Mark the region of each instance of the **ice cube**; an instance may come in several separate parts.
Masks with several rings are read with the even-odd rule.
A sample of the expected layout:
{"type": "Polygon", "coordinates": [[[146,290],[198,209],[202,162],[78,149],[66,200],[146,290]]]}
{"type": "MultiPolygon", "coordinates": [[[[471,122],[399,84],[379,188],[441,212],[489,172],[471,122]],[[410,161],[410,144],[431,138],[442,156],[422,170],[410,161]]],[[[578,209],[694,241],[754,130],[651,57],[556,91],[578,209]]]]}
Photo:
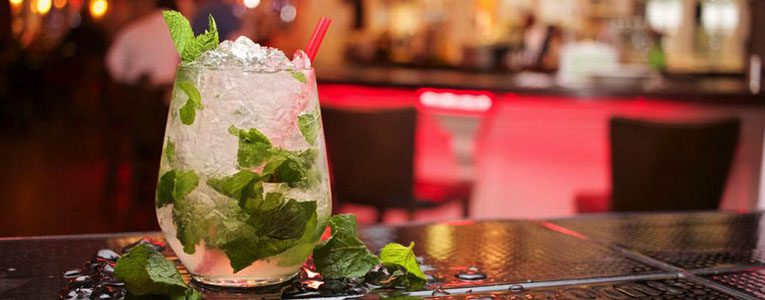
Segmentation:
{"type": "Polygon", "coordinates": [[[305,52],[301,50],[297,50],[293,55],[293,58],[291,62],[294,67],[295,68],[300,69],[309,68],[311,67],[311,63],[310,59],[305,52]]]}
{"type": "Polygon", "coordinates": [[[291,60],[287,58],[283,52],[278,49],[259,45],[245,36],[241,36],[234,41],[223,41],[216,49],[206,52],[197,59],[188,65],[218,68],[239,68],[258,71],[273,72],[281,70],[286,70],[306,68],[310,68],[310,61],[303,51],[297,51],[294,58],[291,60]]]}

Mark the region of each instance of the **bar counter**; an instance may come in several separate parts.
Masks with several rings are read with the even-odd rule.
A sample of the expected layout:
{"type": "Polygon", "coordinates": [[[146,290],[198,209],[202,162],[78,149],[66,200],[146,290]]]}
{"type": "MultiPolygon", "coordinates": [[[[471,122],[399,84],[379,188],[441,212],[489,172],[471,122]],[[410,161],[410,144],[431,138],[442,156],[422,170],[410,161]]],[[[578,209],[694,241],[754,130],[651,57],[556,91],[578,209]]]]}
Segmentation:
{"type": "MultiPolygon", "coordinates": [[[[362,238],[373,251],[389,242],[416,243],[415,252],[421,257],[421,266],[430,279],[424,290],[410,292],[408,296],[439,299],[673,299],[765,299],[765,245],[762,234],[765,230],[765,221],[761,213],[745,214],[722,212],[690,212],[686,213],[625,214],[608,214],[546,220],[506,220],[462,221],[367,227],[362,229],[362,238]],[[484,274],[468,280],[456,275],[467,272],[484,274]]],[[[162,238],[159,232],[13,238],[0,238],[0,299],[54,299],[69,279],[61,277],[65,271],[79,267],[101,248],[119,249],[145,236],[162,238]]],[[[224,296],[206,294],[207,299],[253,299],[255,295],[240,292],[224,296]]],[[[284,297],[301,298],[319,297],[318,294],[292,294],[284,297]]]]}
{"type": "Polygon", "coordinates": [[[528,95],[561,96],[571,98],[642,98],[718,104],[740,104],[765,106],[765,98],[762,91],[758,94],[753,94],[750,90],[744,76],[735,77],[731,76],[692,76],[670,75],[660,79],[644,79],[639,82],[628,81],[624,78],[611,78],[607,81],[600,81],[588,86],[568,87],[556,84],[555,74],[536,73],[484,72],[438,69],[365,66],[346,66],[340,67],[316,69],[318,83],[337,84],[349,84],[384,87],[415,88],[426,87],[489,91],[495,93],[512,93],[528,95]]]}

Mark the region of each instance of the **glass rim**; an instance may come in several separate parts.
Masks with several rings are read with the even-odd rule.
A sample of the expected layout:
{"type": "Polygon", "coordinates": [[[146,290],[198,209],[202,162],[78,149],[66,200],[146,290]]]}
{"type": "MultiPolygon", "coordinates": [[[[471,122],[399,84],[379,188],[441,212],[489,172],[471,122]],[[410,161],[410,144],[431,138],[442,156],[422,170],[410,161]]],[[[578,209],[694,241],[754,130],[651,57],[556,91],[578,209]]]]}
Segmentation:
{"type": "Polygon", "coordinates": [[[180,63],[177,68],[178,70],[185,69],[193,69],[210,70],[233,71],[238,71],[252,73],[266,73],[264,74],[273,73],[295,71],[312,71],[314,70],[313,66],[305,68],[287,68],[269,69],[267,70],[255,68],[226,67],[211,66],[197,65],[191,65],[180,63]]]}

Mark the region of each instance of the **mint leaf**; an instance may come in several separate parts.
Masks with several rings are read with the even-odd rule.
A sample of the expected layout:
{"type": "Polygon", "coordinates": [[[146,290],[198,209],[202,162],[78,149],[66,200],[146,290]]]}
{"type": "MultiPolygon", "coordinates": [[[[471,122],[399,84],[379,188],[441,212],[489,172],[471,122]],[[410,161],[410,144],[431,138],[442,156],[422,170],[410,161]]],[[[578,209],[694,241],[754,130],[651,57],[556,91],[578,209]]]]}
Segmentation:
{"type": "Polygon", "coordinates": [[[175,160],[175,146],[173,142],[168,138],[167,143],[165,147],[164,152],[166,158],[169,163],[173,163],[175,160]]]}
{"type": "Polygon", "coordinates": [[[187,101],[179,110],[181,122],[186,125],[192,125],[195,119],[196,110],[202,109],[201,96],[199,92],[195,86],[191,83],[187,81],[178,81],[178,86],[188,97],[187,101]]]}
{"type": "Polygon", "coordinates": [[[284,197],[282,193],[271,192],[267,194],[266,194],[265,198],[262,204],[260,205],[259,210],[262,211],[270,211],[276,209],[280,207],[284,204],[284,197]]]}
{"type": "Polygon", "coordinates": [[[189,125],[193,124],[195,118],[196,112],[191,102],[188,102],[180,108],[179,112],[182,124],[189,125]]]}
{"type": "Polygon", "coordinates": [[[332,216],[329,220],[329,224],[332,230],[333,235],[337,233],[342,233],[346,235],[353,236],[358,236],[358,233],[356,216],[352,214],[339,214],[332,216]]]}
{"type": "Polygon", "coordinates": [[[319,132],[321,123],[320,122],[319,110],[317,109],[312,112],[305,114],[301,114],[298,118],[298,125],[301,132],[304,137],[309,144],[314,145],[319,132]]]}
{"type": "Polygon", "coordinates": [[[206,51],[214,49],[218,46],[219,41],[219,37],[216,24],[212,16],[209,16],[209,25],[208,30],[196,37],[195,36],[189,22],[183,15],[176,11],[163,11],[163,16],[170,33],[172,39],[177,51],[183,62],[189,62],[193,61],[206,51]]]}
{"type": "Polygon", "coordinates": [[[318,241],[323,233],[326,226],[325,222],[319,224],[317,215],[315,212],[308,222],[302,237],[298,240],[293,248],[289,250],[290,255],[284,255],[277,265],[282,266],[288,266],[301,265],[305,262],[306,258],[310,256],[318,241]]]}
{"type": "Polygon", "coordinates": [[[362,277],[376,265],[380,262],[378,258],[370,253],[365,244],[358,239],[357,234],[357,228],[355,215],[341,215],[333,216],[329,222],[332,229],[332,236],[324,243],[317,246],[313,253],[313,259],[317,269],[325,278],[355,278],[362,277]]]}
{"type": "MultiPolygon", "coordinates": [[[[244,225],[239,228],[235,239],[219,247],[224,251],[229,259],[235,273],[249,266],[255,261],[280,254],[297,245],[306,242],[315,235],[314,243],[319,238],[315,234],[317,215],[315,209],[315,201],[310,202],[298,202],[301,203],[309,203],[303,207],[307,210],[313,208],[309,216],[304,220],[289,222],[294,226],[299,226],[296,230],[301,232],[299,239],[295,238],[291,239],[280,239],[267,236],[270,231],[277,232],[279,230],[273,228],[282,226],[279,224],[269,224],[269,222],[280,222],[283,217],[267,220],[263,219],[267,216],[279,214],[289,214],[290,209],[265,212],[259,216],[260,221],[254,217],[251,220],[256,226],[244,225]]],[[[297,256],[303,255],[300,252],[293,254],[293,259],[297,256]]],[[[309,253],[305,253],[300,260],[305,260],[309,253]]]]}
{"type": "Polygon", "coordinates": [[[196,37],[196,42],[199,46],[202,52],[215,49],[219,44],[219,36],[216,23],[211,13],[208,17],[208,29],[203,33],[196,37]]]}
{"type": "Polygon", "coordinates": [[[203,239],[207,245],[217,246],[228,242],[237,237],[234,233],[242,226],[249,217],[238,205],[236,201],[215,201],[214,205],[203,201],[194,201],[187,198],[177,201],[174,206],[172,213],[173,221],[176,226],[176,236],[183,246],[185,253],[191,254],[195,253],[196,247],[203,239]]]}
{"type": "Polygon", "coordinates": [[[133,248],[125,255],[118,259],[115,269],[115,279],[125,282],[127,288],[130,293],[138,296],[147,295],[160,295],[169,296],[174,299],[199,299],[201,295],[189,288],[183,280],[174,263],[165,259],[163,255],[147,244],[143,244],[133,248]]]}
{"type": "Polygon", "coordinates": [[[184,53],[186,53],[189,46],[194,47],[196,43],[193,31],[189,22],[180,12],[176,11],[165,10],[163,13],[163,17],[169,30],[170,35],[178,53],[185,62],[193,61],[193,58],[188,60],[189,57],[185,57],[184,53]]]}
{"type": "Polygon", "coordinates": [[[264,175],[269,174],[267,182],[274,183],[288,183],[302,181],[305,177],[305,170],[301,163],[297,158],[290,154],[277,154],[264,168],[264,175]]]}
{"type": "Polygon", "coordinates": [[[307,82],[307,78],[306,78],[305,74],[299,71],[290,71],[290,73],[294,79],[304,84],[307,82]]]}
{"type": "Polygon", "coordinates": [[[218,192],[222,194],[237,200],[240,207],[245,211],[250,213],[257,209],[262,201],[263,195],[263,186],[260,181],[260,176],[256,173],[249,171],[243,170],[231,176],[225,177],[220,179],[212,178],[207,181],[207,185],[211,187],[218,192]]]}
{"type": "Polygon", "coordinates": [[[239,129],[232,125],[229,129],[229,132],[239,138],[237,157],[237,162],[239,166],[245,168],[258,166],[272,156],[272,147],[268,138],[260,131],[254,128],[248,129],[250,130],[239,129]]]}
{"type": "Polygon", "coordinates": [[[158,183],[157,192],[156,205],[158,208],[168,204],[173,204],[187,195],[198,185],[198,176],[192,171],[185,171],[172,170],[163,174],[160,178],[158,183]]]}
{"type": "Polygon", "coordinates": [[[424,284],[427,280],[427,278],[420,268],[413,250],[415,244],[412,241],[408,247],[407,247],[397,243],[390,243],[383,247],[380,252],[380,259],[383,264],[387,266],[397,266],[402,268],[406,271],[408,279],[413,283],[419,283],[424,284]]]}
{"type": "Polygon", "coordinates": [[[281,240],[296,239],[302,236],[311,217],[316,211],[316,201],[309,201],[299,202],[291,198],[287,203],[280,207],[268,211],[264,211],[261,215],[253,217],[252,224],[257,229],[260,236],[281,240]]]}

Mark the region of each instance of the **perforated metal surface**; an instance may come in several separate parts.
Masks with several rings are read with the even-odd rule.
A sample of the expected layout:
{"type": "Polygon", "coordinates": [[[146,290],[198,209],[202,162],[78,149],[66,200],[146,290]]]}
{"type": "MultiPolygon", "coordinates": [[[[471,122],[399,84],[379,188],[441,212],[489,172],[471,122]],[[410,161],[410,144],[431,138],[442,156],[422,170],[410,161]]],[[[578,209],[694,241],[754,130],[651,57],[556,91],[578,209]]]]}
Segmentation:
{"type": "Polygon", "coordinates": [[[734,289],[760,299],[765,299],[765,270],[761,269],[757,270],[752,270],[737,272],[733,272],[721,274],[703,276],[715,282],[734,289]]]}
{"type": "Polygon", "coordinates": [[[697,283],[683,279],[665,279],[660,280],[621,282],[587,285],[577,285],[549,288],[534,288],[517,292],[507,291],[484,293],[472,293],[453,295],[441,295],[428,297],[427,299],[542,299],[565,299],[569,300],[590,299],[705,299],[735,299],[735,298],[697,283]]]}
{"type": "Polygon", "coordinates": [[[684,269],[719,268],[737,266],[756,266],[765,265],[765,245],[760,240],[760,234],[763,223],[759,214],[707,213],[684,214],[668,213],[666,214],[635,214],[616,216],[604,216],[574,219],[558,220],[554,222],[562,226],[586,235],[592,239],[612,243],[684,269]]]}
{"type": "Polygon", "coordinates": [[[370,228],[363,231],[363,239],[374,249],[378,249],[388,242],[394,241],[405,244],[415,241],[415,252],[422,257],[429,274],[434,276],[438,282],[430,286],[440,285],[444,287],[473,286],[494,284],[573,279],[658,273],[659,270],[643,263],[633,260],[605,247],[547,229],[533,222],[519,221],[487,221],[473,223],[420,225],[395,228],[389,227],[370,228]],[[485,280],[470,281],[460,280],[455,277],[458,272],[467,270],[472,265],[488,276],[485,280]]]}
{"type": "MultiPolygon", "coordinates": [[[[426,224],[395,227],[373,227],[360,230],[363,238],[373,251],[392,241],[406,244],[414,240],[416,253],[422,257],[425,272],[435,278],[425,291],[415,291],[414,297],[469,299],[485,297],[507,299],[629,299],[631,295],[644,299],[765,299],[765,268],[760,236],[761,216],[718,213],[695,213],[688,214],[614,215],[558,220],[553,223],[518,221],[497,221],[426,224]],[[457,279],[454,275],[472,266],[486,274],[487,279],[470,281],[457,279]],[[449,296],[431,296],[439,287],[451,292],[449,296]],[[688,272],[663,265],[662,261],[687,268],[688,272]],[[509,287],[519,285],[526,287],[523,291],[510,291],[509,287]],[[468,289],[477,289],[474,293],[464,294],[468,289]],[[622,251],[621,246],[636,252],[622,251]]],[[[12,240],[0,240],[0,299],[52,299],[68,280],[61,277],[64,271],[78,267],[99,248],[119,249],[148,234],[116,234],[12,240]]],[[[246,293],[209,299],[250,299],[259,296],[246,293]]],[[[159,238],[161,233],[148,233],[159,238]]]]}

